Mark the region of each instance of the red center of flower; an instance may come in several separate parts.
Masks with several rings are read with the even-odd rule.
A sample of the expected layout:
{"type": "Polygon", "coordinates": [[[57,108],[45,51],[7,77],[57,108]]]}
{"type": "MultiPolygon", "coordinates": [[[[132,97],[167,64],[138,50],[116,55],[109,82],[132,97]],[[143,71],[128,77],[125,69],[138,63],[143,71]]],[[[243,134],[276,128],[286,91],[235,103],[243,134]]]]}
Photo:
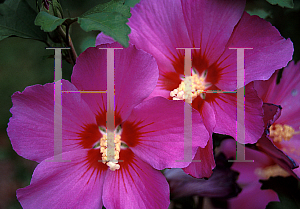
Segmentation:
{"type": "Polygon", "coordinates": [[[114,132],[110,132],[106,130],[106,112],[102,111],[96,116],[97,124],[89,124],[84,126],[82,131],[78,134],[78,139],[80,148],[90,149],[89,155],[86,159],[91,166],[101,170],[105,170],[108,168],[113,171],[117,170],[121,168],[126,169],[128,165],[132,162],[133,158],[133,152],[128,148],[137,146],[143,136],[143,131],[142,133],[140,129],[143,127],[139,124],[142,122],[132,122],[126,121],[122,122],[120,115],[116,110],[115,115],[115,124],[117,124],[116,128],[114,132]],[[108,146],[109,141],[113,143],[109,146],[114,149],[109,149],[108,146]],[[114,140],[109,140],[109,134],[111,134],[110,139],[114,140]]]}
{"type": "Polygon", "coordinates": [[[209,64],[208,60],[205,55],[201,55],[199,50],[192,50],[192,75],[185,78],[184,75],[184,50],[178,50],[178,53],[171,58],[172,62],[175,72],[164,72],[163,69],[160,73],[160,77],[158,83],[158,87],[170,91],[170,95],[169,99],[175,100],[178,99],[182,100],[189,97],[185,95],[183,89],[186,83],[191,83],[192,87],[191,98],[193,107],[200,110],[204,101],[208,102],[212,102],[216,99],[219,98],[219,94],[206,93],[202,90],[220,90],[216,85],[221,78],[221,73],[222,69],[215,63],[209,64]]]}

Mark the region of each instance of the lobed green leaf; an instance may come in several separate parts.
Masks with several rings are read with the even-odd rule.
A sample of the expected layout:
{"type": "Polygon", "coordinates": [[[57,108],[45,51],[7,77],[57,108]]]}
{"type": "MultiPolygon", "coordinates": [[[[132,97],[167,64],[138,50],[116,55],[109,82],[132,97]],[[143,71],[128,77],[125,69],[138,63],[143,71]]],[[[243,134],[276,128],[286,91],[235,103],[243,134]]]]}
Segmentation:
{"type": "Polygon", "coordinates": [[[124,5],[124,1],[120,0],[113,0],[104,4],[100,4],[85,13],[78,18],[78,22],[83,30],[87,31],[98,30],[111,37],[116,41],[123,45],[124,47],[128,47],[129,36],[128,36],[131,31],[128,25],[126,24],[131,15],[130,10],[130,6],[124,5]]]}
{"type": "Polygon", "coordinates": [[[25,0],[6,0],[4,3],[0,4],[0,40],[12,36],[17,36],[22,38],[26,38],[33,39],[45,42],[47,41],[47,35],[36,26],[34,25],[34,21],[37,13],[31,8],[25,0]]]}
{"type": "Polygon", "coordinates": [[[293,8],[294,6],[293,0],[267,0],[270,4],[275,5],[277,4],[282,7],[293,8]]]}

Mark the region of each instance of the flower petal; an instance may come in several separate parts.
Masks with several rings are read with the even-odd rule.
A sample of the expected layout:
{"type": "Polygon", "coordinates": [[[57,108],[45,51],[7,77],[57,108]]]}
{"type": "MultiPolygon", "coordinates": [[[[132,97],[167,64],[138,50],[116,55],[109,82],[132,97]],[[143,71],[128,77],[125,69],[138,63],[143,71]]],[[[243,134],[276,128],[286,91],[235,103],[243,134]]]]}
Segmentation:
{"type": "Polygon", "coordinates": [[[226,50],[218,62],[219,66],[222,70],[222,78],[217,85],[221,89],[231,89],[236,88],[236,82],[229,85],[232,87],[228,87],[229,83],[227,81],[236,78],[237,60],[237,50],[229,49],[230,48],[254,48],[252,49],[246,49],[244,54],[245,66],[245,85],[254,80],[268,80],[274,72],[276,70],[286,66],[288,62],[292,59],[293,49],[293,45],[290,39],[284,39],[280,34],[277,29],[268,22],[256,16],[251,16],[247,13],[245,11],[240,21],[237,25],[227,45],[226,50]]]}
{"type": "MultiPolygon", "coordinates": [[[[138,134],[133,135],[123,134],[125,142],[132,150],[136,154],[144,161],[150,164],[155,168],[160,170],[165,168],[180,167],[185,167],[190,163],[191,159],[185,159],[186,162],[177,162],[179,161],[183,161],[184,156],[184,150],[191,151],[191,157],[194,157],[198,147],[205,147],[209,138],[209,134],[203,124],[199,114],[196,110],[192,109],[192,121],[189,122],[192,124],[192,134],[193,142],[188,141],[184,142],[184,122],[185,118],[184,109],[184,101],[171,101],[161,97],[156,97],[142,103],[133,109],[132,113],[128,119],[124,124],[123,129],[125,131],[126,126],[131,127],[127,124],[135,124],[135,130],[138,130],[138,134]]],[[[190,136],[191,136],[191,133],[186,133],[190,136]]]]}
{"type": "Polygon", "coordinates": [[[61,155],[64,160],[71,160],[71,162],[52,162],[48,161],[55,158],[49,158],[38,165],[33,174],[31,184],[27,187],[17,190],[17,196],[23,208],[51,208],[55,209],[68,208],[97,208],[102,209],[102,198],[103,184],[106,173],[105,170],[107,166],[100,162],[97,161],[101,159],[98,150],[77,150],[77,151],[66,152],[61,155]],[[92,164],[86,160],[91,151],[97,153],[93,153],[92,164]]]}
{"type": "Polygon", "coordinates": [[[178,53],[177,47],[192,47],[190,40],[189,41],[187,30],[184,21],[180,0],[164,0],[166,1],[156,0],[149,1],[145,0],[141,0],[141,2],[131,9],[132,16],[129,20],[128,25],[131,27],[132,31],[130,35],[130,42],[154,56],[158,64],[161,71],[165,72],[169,72],[173,70],[171,62],[171,58],[178,53]]]}
{"type": "Polygon", "coordinates": [[[276,80],[278,72],[274,73],[270,79],[266,81],[255,81],[255,88],[260,96],[264,102],[271,103],[282,106],[281,115],[276,122],[282,124],[287,124],[293,127],[297,131],[299,131],[300,123],[299,116],[300,118],[300,82],[299,84],[300,76],[300,61],[296,65],[292,61],[284,70],[279,84],[276,86],[276,80]]]}
{"type": "MultiPolygon", "coordinates": [[[[263,133],[264,129],[262,102],[258,97],[256,92],[253,87],[253,83],[249,83],[245,88],[245,122],[244,120],[245,128],[245,141],[241,141],[241,143],[254,143],[260,138],[263,133]]],[[[211,104],[216,114],[215,115],[217,124],[214,130],[217,133],[229,135],[236,138],[236,123],[240,121],[236,121],[237,116],[237,112],[236,95],[234,94],[224,93],[222,94],[218,94],[215,100],[211,102],[211,104]]],[[[238,104],[238,108],[243,108],[243,104],[238,104]]]]}
{"type": "MultiPolygon", "coordinates": [[[[245,1],[243,0],[236,1],[236,0],[219,1],[211,0],[182,0],[183,13],[184,15],[186,26],[188,30],[189,37],[194,47],[200,47],[200,51],[201,57],[206,57],[209,61],[208,65],[210,65],[217,61],[225,49],[225,47],[233,31],[235,26],[238,22],[242,15],[245,5],[245,1]]],[[[174,27],[178,25],[177,22],[174,27]]]]}
{"type": "Polygon", "coordinates": [[[207,197],[218,197],[227,198],[236,196],[241,190],[237,184],[236,181],[238,177],[238,172],[231,170],[230,168],[232,164],[228,162],[224,154],[221,154],[216,157],[216,163],[217,165],[212,175],[209,179],[197,179],[190,176],[186,174],[180,169],[168,169],[164,171],[164,175],[165,175],[170,185],[171,199],[195,195],[207,197]]]}
{"type": "MultiPolygon", "coordinates": [[[[147,97],[148,97],[155,87],[158,77],[158,72],[157,65],[152,56],[140,50],[137,50],[134,46],[130,45],[129,48],[114,50],[115,71],[114,75],[115,79],[115,110],[121,119],[125,120],[131,112],[132,108],[141,102],[147,97]]],[[[106,91],[107,87],[107,49],[89,48],[79,56],[72,75],[72,81],[78,89],[88,91],[106,91]]],[[[100,93],[94,93],[92,94],[84,94],[83,97],[90,106],[93,112],[98,115],[106,111],[106,103],[107,99],[106,94],[100,93]]],[[[115,43],[111,44],[97,46],[103,48],[121,48],[119,44],[115,43]]]]}
{"type": "MultiPolygon", "coordinates": [[[[81,99],[81,95],[78,93],[62,93],[62,124],[58,122],[54,123],[54,84],[50,82],[50,84],[30,86],[25,89],[22,93],[16,92],[12,97],[13,106],[11,109],[12,117],[8,125],[7,131],[14,149],[17,153],[25,158],[39,162],[54,155],[54,128],[62,128],[62,152],[68,151],[81,148],[78,134],[80,131],[84,131],[84,126],[88,124],[97,124],[94,116],[85,102],[81,99]]],[[[62,90],[77,91],[77,89],[68,81],[62,80],[62,90]]]]}
{"type": "Polygon", "coordinates": [[[103,203],[106,208],[137,208],[141,209],[152,208],[167,208],[170,202],[169,197],[169,187],[167,182],[165,178],[161,172],[154,169],[148,164],[144,162],[138,157],[132,153],[130,149],[125,150],[120,151],[122,152],[131,152],[126,154],[134,155],[132,161],[125,166],[127,167],[121,166],[120,170],[112,171],[108,170],[103,187],[104,192],[103,195],[103,203]]]}
{"type": "Polygon", "coordinates": [[[213,153],[213,148],[212,139],[211,137],[208,141],[207,145],[203,148],[199,147],[195,156],[193,160],[201,160],[201,162],[192,162],[188,167],[184,168],[183,169],[184,172],[194,177],[199,178],[208,178],[212,175],[213,171],[212,170],[216,167],[213,153]]]}

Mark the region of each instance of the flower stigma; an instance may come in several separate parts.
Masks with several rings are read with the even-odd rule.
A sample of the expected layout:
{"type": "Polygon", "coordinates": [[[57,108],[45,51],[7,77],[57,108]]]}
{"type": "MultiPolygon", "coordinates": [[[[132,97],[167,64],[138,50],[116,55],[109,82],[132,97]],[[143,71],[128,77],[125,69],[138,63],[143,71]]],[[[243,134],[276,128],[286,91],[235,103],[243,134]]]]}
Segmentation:
{"type": "Polygon", "coordinates": [[[179,85],[179,87],[170,92],[170,96],[171,96],[173,100],[185,100],[190,103],[198,96],[199,96],[203,99],[205,99],[205,94],[203,91],[211,85],[210,83],[206,82],[205,81],[207,74],[207,70],[206,70],[199,76],[197,72],[193,67],[192,69],[192,75],[183,77],[181,82],[179,85]],[[186,85],[190,85],[191,87],[191,93],[187,92],[185,92],[186,86],[186,85]]]}
{"type": "Polygon", "coordinates": [[[270,135],[269,135],[273,140],[275,142],[281,142],[282,140],[287,141],[288,141],[294,136],[292,135],[300,134],[300,131],[295,132],[295,130],[290,126],[285,124],[283,125],[279,124],[275,124],[275,126],[273,125],[271,125],[269,131],[270,129],[270,135]]]}
{"type": "Polygon", "coordinates": [[[106,128],[100,127],[99,128],[100,132],[102,133],[102,137],[100,138],[100,142],[99,142],[92,148],[100,148],[100,153],[102,153],[102,163],[106,164],[109,168],[110,170],[114,171],[120,169],[120,165],[118,163],[120,150],[128,148],[128,147],[125,143],[121,141],[121,130],[122,132],[121,126],[118,126],[113,132],[111,131],[106,130],[106,128]],[[115,140],[108,140],[109,137],[113,138],[115,140]]]}

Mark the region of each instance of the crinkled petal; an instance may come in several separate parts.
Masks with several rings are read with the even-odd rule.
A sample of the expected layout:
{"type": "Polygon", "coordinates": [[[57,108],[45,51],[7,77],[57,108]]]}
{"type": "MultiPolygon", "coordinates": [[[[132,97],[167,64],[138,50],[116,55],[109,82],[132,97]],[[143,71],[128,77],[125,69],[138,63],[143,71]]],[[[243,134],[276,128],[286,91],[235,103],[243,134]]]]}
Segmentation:
{"type": "Polygon", "coordinates": [[[152,168],[151,166],[143,161],[128,149],[127,150],[123,150],[120,152],[128,152],[127,155],[131,155],[132,159],[131,162],[126,164],[126,166],[121,166],[120,170],[112,171],[108,170],[103,187],[104,192],[103,195],[103,203],[106,208],[118,209],[119,208],[137,208],[141,209],[152,208],[168,208],[170,202],[169,197],[169,187],[167,182],[165,178],[161,172],[152,168]]]}
{"type": "MultiPolygon", "coordinates": [[[[189,37],[194,47],[200,48],[200,52],[201,56],[207,58],[210,65],[216,61],[217,61],[225,49],[227,43],[233,31],[235,26],[240,19],[243,13],[245,5],[245,1],[243,0],[236,1],[236,0],[219,1],[215,0],[182,0],[182,5],[186,26],[188,30],[189,37]]],[[[173,26],[177,28],[177,23],[173,26]]]]}
{"type": "Polygon", "coordinates": [[[256,16],[250,16],[248,13],[244,12],[243,16],[235,28],[231,37],[226,47],[226,50],[220,58],[218,62],[219,66],[222,70],[222,76],[217,85],[220,89],[233,89],[237,84],[232,82],[228,83],[228,80],[234,80],[231,78],[236,78],[237,60],[237,50],[228,48],[254,48],[252,49],[245,49],[244,57],[245,69],[245,85],[254,80],[268,80],[274,72],[276,70],[286,66],[288,62],[292,59],[293,51],[293,45],[290,39],[284,39],[280,34],[277,29],[268,22],[256,16]]]}
{"type": "Polygon", "coordinates": [[[212,175],[213,171],[212,170],[216,167],[213,152],[213,148],[212,139],[210,138],[207,144],[204,148],[199,147],[195,156],[193,160],[197,161],[199,160],[202,162],[192,162],[188,167],[184,168],[183,169],[184,172],[194,177],[199,178],[208,178],[212,175]]]}
{"type": "MultiPolygon", "coordinates": [[[[96,124],[95,118],[88,106],[81,98],[80,93],[62,93],[62,124],[58,122],[54,123],[54,83],[31,86],[25,89],[22,93],[16,92],[12,97],[13,106],[11,109],[12,117],[8,125],[7,131],[14,149],[17,153],[25,158],[39,162],[54,155],[54,126],[57,130],[62,129],[62,141],[61,139],[62,152],[68,151],[81,148],[78,134],[84,130],[85,125],[90,124],[96,124]]],[[[68,81],[62,80],[62,90],[77,91],[77,89],[68,81]]]]}
{"type": "MultiPolygon", "coordinates": [[[[257,145],[258,149],[259,149],[267,154],[279,165],[284,169],[291,175],[293,175],[296,179],[297,177],[293,171],[291,170],[299,166],[294,162],[294,160],[289,157],[289,156],[285,154],[273,144],[269,137],[264,134],[263,134],[261,138],[258,141],[257,145]]],[[[287,145],[284,150],[288,152],[286,153],[290,153],[287,151],[291,149],[292,148],[287,145]]],[[[284,148],[280,146],[281,150],[282,149],[284,148]]]]}
{"type": "Polygon", "coordinates": [[[274,73],[270,79],[266,81],[255,81],[255,88],[260,96],[264,102],[271,103],[282,106],[281,115],[276,122],[277,123],[286,124],[290,125],[298,132],[300,125],[300,104],[299,106],[300,100],[300,82],[299,84],[300,76],[300,61],[296,65],[292,61],[284,70],[279,84],[276,86],[276,80],[278,72],[274,73]]]}
{"type": "MultiPolygon", "coordinates": [[[[244,120],[245,128],[245,141],[239,141],[242,143],[255,143],[261,136],[264,130],[262,103],[261,99],[258,97],[256,92],[253,87],[253,83],[249,83],[245,88],[245,122],[244,120]]],[[[223,94],[218,94],[216,98],[211,104],[215,112],[216,122],[216,126],[214,130],[217,133],[229,135],[236,138],[236,123],[240,121],[236,121],[237,113],[236,94],[228,93],[221,93],[223,94]]],[[[237,108],[243,109],[244,104],[239,103],[237,108]]],[[[242,137],[238,137],[242,140],[242,137]]]]}
{"type": "Polygon", "coordinates": [[[190,138],[192,135],[192,142],[187,138],[185,143],[184,136],[184,124],[185,118],[183,101],[171,101],[161,97],[157,97],[146,101],[134,108],[130,116],[123,125],[123,129],[122,138],[132,150],[136,154],[143,160],[151,165],[155,168],[160,170],[165,168],[180,167],[186,167],[191,161],[191,159],[184,159],[184,150],[192,153],[185,154],[194,157],[198,147],[205,147],[209,138],[209,134],[203,124],[199,114],[196,110],[192,109],[192,121],[186,121],[188,127],[192,126],[192,133],[186,133],[190,138]],[[126,128],[130,130],[130,133],[124,133],[126,128]]]}
{"type": "Polygon", "coordinates": [[[92,154],[93,158],[90,162],[87,159],[91,151],[87,150],[78,150],[76,151],[67,152],[62,154],[62,159],[67,160],[71,160],[71,162],[49,162],[55,160],[55,158],[49,158],[40,163],[34,171],[30,185],[24,188],[17,190],[17,196],[23,208],[50,208],[54,209],[71,208],[85,209],[94,208],[102,209],[102,198],[103,184],[106,173],[106,165],[97,161],[102,159],[96,155],[99,155],[99,151],[93,149],[92,152],[97,152],[92,154]]]}
{"type": "MultiPolygon", "coordinates": [[[[121,49],[116,49],[114,52],[114,66],[115,70],[114,74],[115,82],[115,110],[121,119],[125,120],[131,112],[132,108],[141,102],[147,97],[148,97],[155,87],[158,79],[158,70],[156,62],[152,56],[138,49],[131,45],[127,48],[121,49]]],[[[88,91],[106,91],[107,87],[107,50],[98,48],[120,48],[120,44],[114,43],[115,44],[102,45],[95,48],[89,48],[78,57],[72,76],[72,81],[78,89],[88,91]]],[[[106,94],[100,93],[87,94],[87,93],[82,96],[90,106],[92,110],[95,114],[100,114],[106,111],[106,103],[107,99],[106,94]]]]}

